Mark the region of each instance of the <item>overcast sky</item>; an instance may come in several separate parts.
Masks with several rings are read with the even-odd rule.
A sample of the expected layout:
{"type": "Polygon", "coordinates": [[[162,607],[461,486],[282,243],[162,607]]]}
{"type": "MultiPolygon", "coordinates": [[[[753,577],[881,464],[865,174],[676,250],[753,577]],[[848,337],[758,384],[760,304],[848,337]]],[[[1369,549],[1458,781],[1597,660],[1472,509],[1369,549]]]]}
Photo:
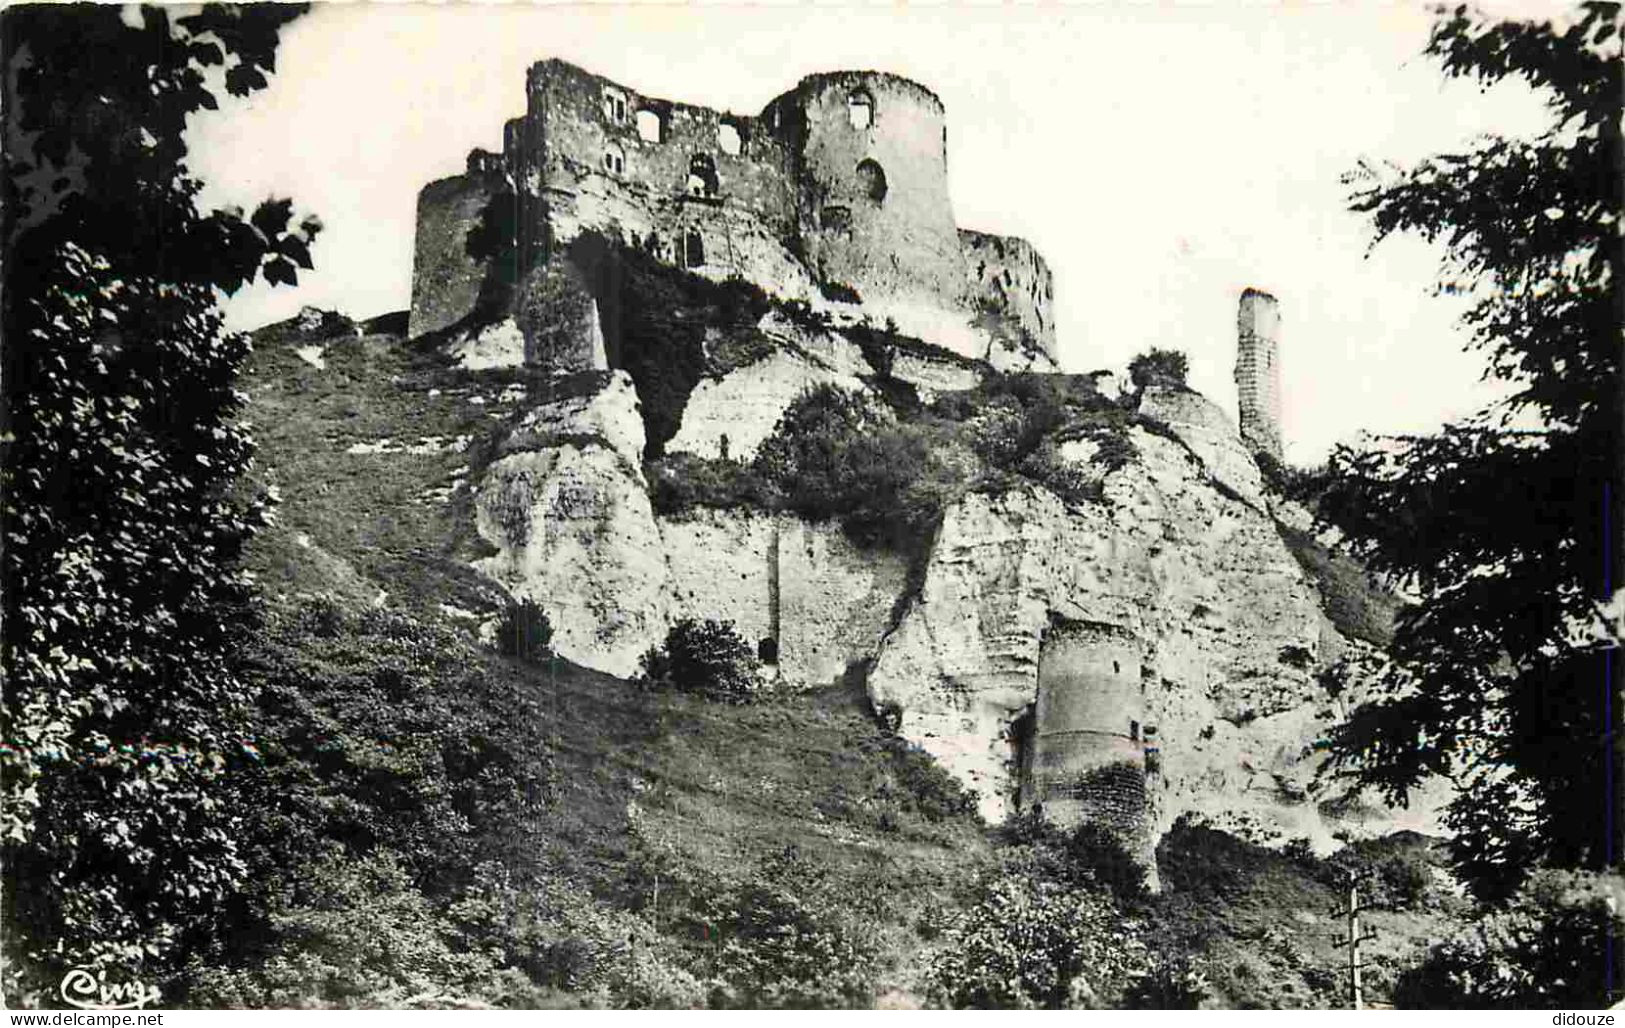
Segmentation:
{"type": "Polygon", "coordinates": [[[298,289],[253,287],[228,303],[230,325],[249,329],[313,304],[364,317],[408,307],[416,193],[425,182],[461,171],[469,148],[500,149],[502,122],[523,112],[525,68],[556,55],[647,94],[751,114],[809,72],[848,68],[888,70],[925,83],[944,100],[949,126],[949,187],[960,226],[1030,239],[1054,271],[1060,359],[1068,371],[1120,366],[1148,346],[1177,347],[1191,356],[1191,383],[1234,414],[1235,309],[1240,289],[1255,285],[1281,298],[1284,424],[1289,459],[1307,463],[1353,433],[1425,430],[1479,406],[1494,393],[1477,381],[1482,359],[1463,353],[1455,303],[1428,293],[1438,255],[1419,242],[1393,239],[1369,254],[1369,224],[1348,210],[1340,176],[1362,158],[1403,162],[1464,145],[1483,132],[1531,133],[1542,120],[1537,99],[1516,84],[1489,91],[1445,81],[1436,64],[1421,56],[1430,17],[1419,4],[1159,5],[1104,3],[1075,8],[903,7],[444,6],[323,4],[285,30],[270,88],[192,123],[193,167],[208,183],[204,203],[250,206],[268,194],[288,195],[326,224],[298,289]]]}

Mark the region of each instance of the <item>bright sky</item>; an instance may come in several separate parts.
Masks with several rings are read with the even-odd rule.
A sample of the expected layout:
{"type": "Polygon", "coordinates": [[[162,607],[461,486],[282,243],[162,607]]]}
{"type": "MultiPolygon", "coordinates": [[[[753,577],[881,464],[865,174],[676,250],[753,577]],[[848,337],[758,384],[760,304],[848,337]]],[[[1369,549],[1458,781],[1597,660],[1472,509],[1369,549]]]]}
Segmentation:
{"type": "Polygon", "coordinates": [[[252,328],[313,304],[364,317],[408,307],[416,193],[426,181],[460,172],[470,147],[500,150],[502,121],[522,113],[525,68],[557,55],[647,94],[750,114],[809,72],[851,68],[887,70],[925,83],[943,99],[948,115],[950,190],[960,226],[1029,238],[1054,271],[1060,356],[1066,370],[1118,367],[1151,345],[1181,349],[1191,357],[1191,384],[1234,414],[1235,310],[1240,289],[1255,285],[1281,298],[1284,424],[1289,460],[1310,462],[1353,433],[1426,430],[1479,406],[1494,393],[1477,381],[1483,360],[1463,353],[1456,303],[1429,294],[1438,255],[1416,240],[1390,240],[1368,256],[1367,222],[1347,210],[1341,176],[1362,157],[1403,162],[1464,145],[1483,132],[1529,133],[1541,123],[1538,101],[1524,88],[1447,83],[1435,63],[1421,56],[1430,16],[1416,4],[1150,5],[1106,2],[1082,7],[452,6],[324,3],[285,31],[271,88],[193,121],[193,168],[208,184],[204,204],[251,206],[268,194],[287,195],[326,223],[298,289],[253,287],[227,304],[231,327],[252,328]]]}

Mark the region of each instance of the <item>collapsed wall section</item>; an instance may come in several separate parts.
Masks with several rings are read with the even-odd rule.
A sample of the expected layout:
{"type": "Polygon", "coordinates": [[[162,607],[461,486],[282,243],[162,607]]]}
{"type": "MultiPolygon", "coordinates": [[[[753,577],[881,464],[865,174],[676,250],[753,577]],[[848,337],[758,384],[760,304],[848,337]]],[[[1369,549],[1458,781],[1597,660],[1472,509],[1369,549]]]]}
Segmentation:
{"type": "Polygon", "coordinates": [[[501,192],[501,174],[471,158],[468,173],[431,182],[418,195],[409,337],[414,337],[448,327],[468,317],[476,309],[486,282],[490,262],[469,255],[469,234],[479,226],[492,199],[501,192]]]}
{"type": "Polygon", "coordinates": [[[1056,353],[1055,328],[1053,318],[1053,278],[1046,262],[1027,240],[960,229],[958,233],[964,257],[971,302],[978,312],[1012,335],[1026,337],[1034,347],[1054,360],[1056,353]]]}

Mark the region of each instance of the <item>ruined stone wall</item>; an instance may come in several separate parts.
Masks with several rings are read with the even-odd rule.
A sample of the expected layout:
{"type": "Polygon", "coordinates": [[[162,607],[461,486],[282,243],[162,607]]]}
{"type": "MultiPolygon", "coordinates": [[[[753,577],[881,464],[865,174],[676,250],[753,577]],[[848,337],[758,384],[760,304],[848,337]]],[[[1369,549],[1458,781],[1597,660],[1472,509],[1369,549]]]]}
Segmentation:
{"type": "Polygon", "coordinates": [[[1041,642],[1029,778],[1022,786],[1022,804],[1041,803],[1047,817],[1064,828],[1084,822],[1097,823],[1120,835],[1135,853],[1146,850],[1148,821],[1144,747],[1146,712],[1143,647],[1131,633],[1114,625],[1055,618],[1041,642]]]}
{"type": "Polygon", "coordinates": [[[1238,316],[1238,340],[1235,370],[1241,438],[1246,445],[1256,452],[1265,452],[1280,461],[1282,454],[1279,349],[1280,319],[1277,299],[1269,294],[1250,288],[1241,295],[1238,316]]]}
{"type": "Polygon", "coordinates": [[[444,328],[463,319],[474,310],[487,274],[487,263],[469,258],[466,247],[468,232],[479,224],[486,207],[500,187],[500,177],[477,169],[468,173],[435,181],[422,188],[418,196],[411,309],[408,332],[412,337],[444,328]]]}
{"type": "Polygon", "coordinates": [[[645,248],[660,259],[716,278],[737,274],[783,295],[805,296],[811,285],[784,245],[795,223],[790,157],[781,141],[751,118],[648,97],[563,62],[553,59],[533,66],[527,80],[527,116],[510,134],[511,160],[525,193],[527,232],[543,244],[563,244],[586,229],[619,229],[628,242],[645,248]]]}
{"type": "Polygon", "coordinates": [[[1048,266],[1036,249],[1026,240],[961,229],[958,234],[964,255],[972,302],[989,314],[1002,318],[1028,335],[1043,352],[1052,357],[1056,354],[1055,326],[1053,319],[1053,278],[1048,266]]]}
{"type": "Polygon", "coordinates": [[[916,83],[894,76],[869,71],[809,76],[792,92],[775,100],[764,113],[792,143],[797,159],[799,227],[807,261],[820,281],[854,288],[866,304],[897,297],[924,296],[948,306],[965,294],[964,267],[947,187],[945,114],[938,97],[916,83]]]}
{"type": "Polygon", "coordinates": [[[809,524],[793,517],[745,511],[698,510],[680,518],[659,520],[671,577],[671,616],[732,621],[742,638],[755,647],[764,637],[776,640],[780,672],[789,687],[836,682],[853,663],[873,655],[890,621],[891,610],[906,583],[907,563],[896,555],[858,551],[835,523],[809,524]]]}

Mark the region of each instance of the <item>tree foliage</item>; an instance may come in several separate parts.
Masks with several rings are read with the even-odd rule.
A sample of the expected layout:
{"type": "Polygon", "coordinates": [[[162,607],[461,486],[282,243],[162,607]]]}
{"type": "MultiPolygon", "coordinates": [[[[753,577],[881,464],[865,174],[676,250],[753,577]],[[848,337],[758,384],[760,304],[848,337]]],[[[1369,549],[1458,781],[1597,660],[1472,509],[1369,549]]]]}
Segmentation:
{"type": "Polygon", "coordinates": [[[1341,446],[1334,454],[1319,512],[1344,530],[1365,562],[1423,599],[1400,615],[1393,647],[1394,669],[1377,695],[1354,712],[1335,739],[1337,753],[1363,779],[1399,801],[1429,773],[1450,775],[1462,790],[1450,810],[1452,857],[1482,897],[1504,897],[1535,863],[1593,867],[1619,859],[1617,801],[1604,787],[1620,758],[1608,706],[1619,704],[1617,642],[1598,630],[1597,603],[1620,585],[1621,422],[1620,343],[1621,72],[1619,4],[1591,3],[1565,25],[1532,21],[1489,22],[1465,8],[1441,13],[1427,48],[1450,76],[1483,83],[1520,78],[1546,98],[1551,125],[1533,139],[1486,137],[1469,150],[1429,158],[1408,169],[1362,166],[1351,176],[1353,209],[1370,214],[1378,238],[1411,231],[1446,248],[1438,291],[1469,296],[1469,345],[1487,355],[1487,376],[1507,383],[1507,401],[1431,436],[1383,440],[1364,451],[1341,446]],[[1514,431],[1512,419],[1542,426],[1514,431]]]}
{"type": "Polygon", "coordinates": [[[1619,878],[1580,872],[1540,872],[1519,890],[1507,907],[1476,921],[1457,935],[1433,945],[1421,963],[1402,974],[1395,989],[1396,1006],[1410,1008],[1493,1009],[1523,1008],[1600,1008],[1614,1001],[1608,990],[1625,980],[1625,948],[1617,943],[1625,925],[1618,911],[1623,889],[1619,878]]]}
{"type": "Polygon", "coordinates": [[[0,15],[6,66],[4,337],[4,660],[7,694],[0,730],[0,831],[4,838],[9,953],[48,963],[161,965],[190,931],[205,926],[245,873],[230,813],[219,804],[216,783],[249,755],[236,713],[248,693],[227,657],[240,633],[250,584],[236,563],[243,541],[268,518],[271,496],[243,496],[237,485],[253,453],[234,382],[250,350],[246,337],[223,334],[214,296],[255,279],[293,284],[319,225],[310,218],[293,227],[290,201],[269,200],[252,213],[197,210],[199,182],[187,172],[184,130],[192,113],[216,107],[219,88],[240,97],[266,86],[281,26],[302,12],[297,6],[206,7],[180,16],[162,8],[25,4],[0,15]]]}

